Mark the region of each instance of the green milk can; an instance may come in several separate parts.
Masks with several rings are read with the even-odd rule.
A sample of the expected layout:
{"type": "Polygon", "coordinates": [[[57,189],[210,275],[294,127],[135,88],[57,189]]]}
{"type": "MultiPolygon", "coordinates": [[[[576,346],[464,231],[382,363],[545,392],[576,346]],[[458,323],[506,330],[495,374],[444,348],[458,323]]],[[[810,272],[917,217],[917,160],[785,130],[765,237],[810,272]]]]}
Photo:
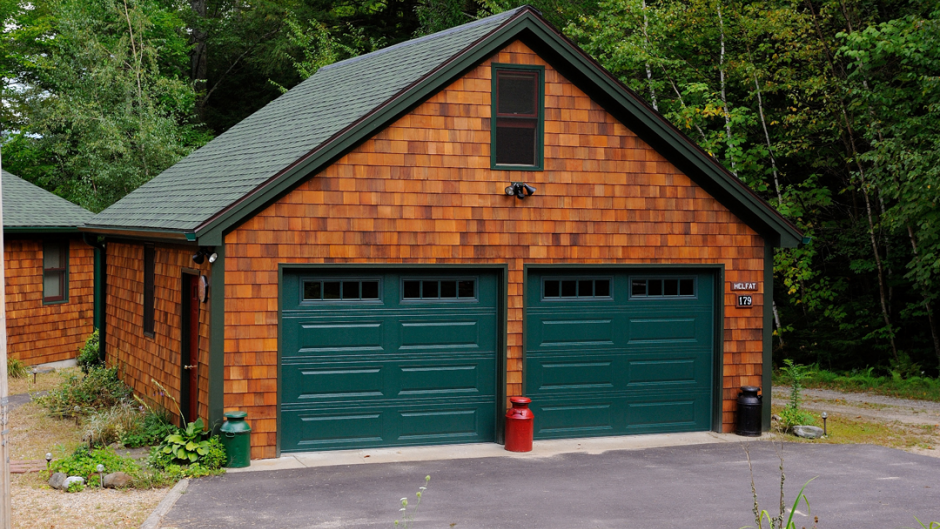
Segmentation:
{"type": "Polygon", "coordinates": [[[245,420],[247,413],[242,411],[224,413],[226,420],[220,428],[220,436],[227,455],[227,462],[225,466],[231,468],[242,468],[250,466],[250,427],[245,420]]]}

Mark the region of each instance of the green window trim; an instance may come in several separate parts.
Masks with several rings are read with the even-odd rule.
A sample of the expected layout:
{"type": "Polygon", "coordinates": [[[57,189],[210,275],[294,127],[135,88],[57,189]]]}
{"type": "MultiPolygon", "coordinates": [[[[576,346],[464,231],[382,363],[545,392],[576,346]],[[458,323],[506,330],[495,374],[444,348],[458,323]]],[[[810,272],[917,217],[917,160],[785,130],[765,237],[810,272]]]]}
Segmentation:
{"type": "Polygon", "coordinates": [[[496,170],[523,171],[544,171],[544,128],[545,90],[545,67],[538,65],[530,65],[493,63],[491,71],[492,82],[491,95],[491,117],[490,121],[491,127],[491,169],[496,170]],[[498,80],[500,72],[537,73],[536,85],[538,90],[537,101],[537,121],[535,129],[535,164],[531,165],[525,164],[501,164],[497,162],[497,124],[498,80]]]}
{"type": "Polygon", "coordinates": [[[44,305],[68,303],[68,288],[70,245],[68,240],[56,239],[43,240],[43,273],[43,296],[42,301],[44,305]],[[58,293],[50,292],[50,286],[57,285],[58,293]],[[49,262],[52,256],[58,256],[58,262],[49,262]]]}

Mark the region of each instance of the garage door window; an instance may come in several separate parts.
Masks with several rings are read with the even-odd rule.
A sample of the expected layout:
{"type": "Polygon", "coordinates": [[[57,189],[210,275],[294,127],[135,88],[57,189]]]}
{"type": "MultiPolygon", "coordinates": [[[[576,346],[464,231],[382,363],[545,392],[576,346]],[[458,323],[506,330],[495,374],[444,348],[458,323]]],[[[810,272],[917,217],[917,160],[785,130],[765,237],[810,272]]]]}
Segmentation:
{"type": "Polygon", "coordinates": [[[642,298],[694,298],[696,294],[695,278],[658,278],[640,279],[634,278],[631,282],[631,297],[642,298]]]}
{"type": "Polygon", "coordinates": [[[345,280],[341,281],[325,280],[305,280],[303,284],[303,301],[370,301],[379,300],[379,280],[345,280]]]}
{"type": "Polygon", "coordinates": [[[476,300],[476,283],[475,279],[441,280],[431,279],[413,280],[409,279],[402,282],[402,300],[430,300],[453,301],[465,301],[476,300]]]}
{"type": "Polygon", "coordinates": [[[609,278],[552,279],[550,278],[543,281],[543,300],[550,300],[603,299],[611,299],[610,282],[609,278]]]}

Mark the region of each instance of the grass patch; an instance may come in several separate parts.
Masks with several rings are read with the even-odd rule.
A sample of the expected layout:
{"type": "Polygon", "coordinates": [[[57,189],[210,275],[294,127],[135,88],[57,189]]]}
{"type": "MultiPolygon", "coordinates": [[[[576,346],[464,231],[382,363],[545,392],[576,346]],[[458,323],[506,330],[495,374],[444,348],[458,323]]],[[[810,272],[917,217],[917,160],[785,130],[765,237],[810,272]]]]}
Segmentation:
{"type": "MultiPolygon", "coordinates": [[[[827,436],[820,439],[805,439],[789,435],[785,436],[787,442],[836,444],[869,444],[899,449],[910,450],[916,448],[931,450],[940,446],[940,427],[933,425],[910,425],[897,422],[887,423],[866,420],[830,412],[827,422],[827,436]]],[[[817,413],[812,413],[816,421],[816,426],[822,426],[822,422],[817,413]]],[[[774,405],[772,409],[776,415],[783,411],[783,407],[774,405]]]]}
{"type": "MultiPolygon", "coordinates": [[[[870,368],[864,371],[857,371],[842,373],[821,369],[817,366],[806,366],[805,378],[800,381],[805,388],[828,389],[851,392],[868,392],[892,397],[940,402],[940,379],[920,376],[902,377],[897,371],[882,375],[875,374],[875,368],[870,368]]],[[[783,370],[773,372],[773,385],[791,385],[793,381],[783,370]]]]}
{"type": "Polygon", "coordinates": [[[51,452],[54,457],[62,457],[73,452],[78,445],[82,443],[82,431],[74,422],[50,417],[44,408],[33,401],[14,408],[9,414],[10,441],[11,445],[10,455],[11,459],[27,460],[32,459],[44,459],[46,453],[51,452]]]}
{"type": "Polygon", "coordinates": [[[48,391],[59,387],[68,376],[79,372],[77,368],[71,368],[61,369],[49,372],[37,374],[35,383],[30,367],[30,371],[27,376],[20,378],[16,378],[8,377],[8,391],[10,395],[33,393],[39,391],[48,391]]]}

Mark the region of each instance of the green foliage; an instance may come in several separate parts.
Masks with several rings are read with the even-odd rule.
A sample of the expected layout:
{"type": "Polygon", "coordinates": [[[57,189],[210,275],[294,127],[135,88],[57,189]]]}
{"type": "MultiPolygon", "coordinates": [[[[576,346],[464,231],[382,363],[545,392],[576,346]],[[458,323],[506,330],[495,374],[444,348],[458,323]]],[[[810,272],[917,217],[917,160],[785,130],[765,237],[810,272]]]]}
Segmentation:
{"type": "Polygon", "coordinates": [[[120,442],[125,446],[131,448],[156,445],[158,444],[176,429],[171,420],[169,413],[165,410],[154,411],[149,409],[143,409],[140,414],[141,420],[134,424],[135,428],[124,431],[120,438],[120,442]]]}
{"type": "Polygon", "coordinates": [[[416,494],[416,500],[410,512],[408,510],[409,503],[407,498],[403,498],[399,501],[401,506],[399,510],[401,514],[401,520],[397,520],[393,523],[396,527],[409,528],[414,520],[430,480],[430,476],[428,474],[425,478],[425,485],[420,487],[416,494]]]}
{"type": "MultiPolygon", "coordinates": [[[[801,382],[806,387],[844,391],[861,392],[870,392],[895,397],[940,402],[940,378],[934,378],[916,375],[903,378],[898,371],[878,374],[876,368],[872,367],[865,369],[846,372],[838,372],[822,369],[817,366],[807,366],[807,370],[801,382]]],[[[773,384],[778,385],[792,385],[792,380],[786,371],[781,370],[774,373],[773,384]]]]}
{"type": "Polygon", "coordinates": [[[52,416],[65,417],[84,416],[97,410],[108,409],[129,401],[133,392],[119,379],[116,367],[108,368],[100,367],[93,369],[87,374],[80,377],[73,374],[68,376],[57,389],[51,390],[48,394],[37,399],[40,405],[46,408],[52,416]]]}
{"type": "Polygon", "coordinates": [[[929,525],[922,522],[915,516],[914,517],[921,529],[940,529],[940,522],[934,521],[929,523],[929,525]]]}
{"type": "Polygon", "coordinates": [[[29,368],[21,360],[7,356],[7,376],[13,378],[23,378],[29,374],[29,368]]]}
{"type": "Polygon", "coordinates": [[[100,355],[99,332],[97,329],[87,338],[83,347],[79,349],[79,354],[76,361],[82,372],[87,374],[92,369],[101,365],[102,361],[100,355]]]}
{"type": "Polygon", "coordinates": [[[84,484],[79,482],[71,482],[66,490],[67,493],[74,493],[83,491],[86,488],[84,484]]]}
{"type": "Polygon", "coordinates": [[[789,401],[781,413],[781,421],[784,428],[789,430],[798,425],[811,425],[815,424],[815,419],[808,413],[801,409],[802,397],[802,391],[804,388],[804,382],[809,376],[809,369],[807,366],[795,365],[792,360],[787,359],[784,366],[781,370],[790,381],[791,387],[789,401]]]}
{"type": "Polygon", "coordinates": [[[218,436],[210,436],[210,432],[203,432],[204,422],[199,418],[165,437],[162,444],[151,449],[149,463],[152,468],[164,470],[169,476],[182,477],[198,477],[218,473],[227,460],[225,450],[218,436]]]}
{"type": "Polygon", "coordinates": [[[10,135],[3,147],[8,169],[92,211],[100,211],[162,171],[208,140],[208,136],[190,121],[196,98],[192,85],[176,74],[185,70],[188,46],[182,20],[156,0],[43,0],[33,7],[23,6],[9,21],[3,47],[14,47],[19,53],[18,88],[4,94],[21,117],[3,132],[10,135]]]}
{"type": "Polygon", "coordinates": [[[131,458],[119,455],[111,447],[89,450],[88,445],[80,445],[71,455],[65,458],[54,460],[50,465],[50,472],[62,472],[69,476],[79,476],[85,478],[87,485],[95,487],[100,486],[100,477],[96,467],[100,464],[104,466],[104,474],[119,472],[124,472],[137,477],[141,472],[139,465],[131,458]]]}

